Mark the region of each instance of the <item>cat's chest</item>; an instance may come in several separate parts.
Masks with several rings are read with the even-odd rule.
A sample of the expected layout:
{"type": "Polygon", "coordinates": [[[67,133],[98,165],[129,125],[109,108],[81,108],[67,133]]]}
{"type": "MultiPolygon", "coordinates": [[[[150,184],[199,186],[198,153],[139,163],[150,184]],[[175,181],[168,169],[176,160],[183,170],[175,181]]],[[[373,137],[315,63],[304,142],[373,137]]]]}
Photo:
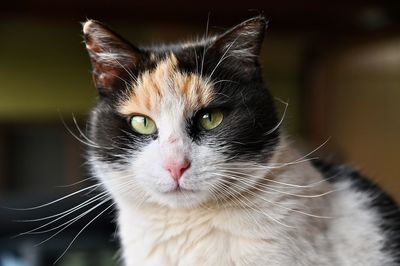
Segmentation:
{"type": "MultiPolygon", "coordinates": [[[[239,265],[242,263],[236,263],[244,259],[249,260],[253,258],[259,258],[262,251],[269,242],[265,239],[259,238],[251,232],[247,235],[244,233],[236,234],[235,228],[223,227],[223,217],[219,217],[211,212],[200,212],[164,213],[160,209],[160,213],[156,213],[136,212],[127,214],[121,213],[119,219],[121,240],[124,247],[124,258],[128,266],[139,265],[239,265]]],[[[230,221],[225,221],[227,225],[230,221]]]]}

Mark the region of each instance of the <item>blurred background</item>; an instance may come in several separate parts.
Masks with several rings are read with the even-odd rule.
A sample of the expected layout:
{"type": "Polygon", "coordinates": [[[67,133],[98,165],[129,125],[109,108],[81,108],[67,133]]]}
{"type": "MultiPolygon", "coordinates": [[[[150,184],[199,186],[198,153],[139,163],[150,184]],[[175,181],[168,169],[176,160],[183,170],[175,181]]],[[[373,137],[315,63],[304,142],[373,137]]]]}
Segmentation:
{"type": "MultiPolygon", "coordinates": [[[[89,180],[83,157],[85,148],[77,141],[63,124],[79,135],[73,116],[84,132],[88,110],[95,103],[96,93],[92,83],[89,60],[82,42],[81,22],[88,18],[103,21],[135,44],[149,44],[165,41],[185,40],[204,35],[208,16],[211,32],[218,32],[259,13],[265,14],[270,20],[261,58],[267,83],[276,97],[289,103],[288,112],[284,122],[293,142],[307,153],[330,138],[329,142],[318,152],[332,161],[346,162],[368,175],[400,202],[399,158],[400,151],[400,1],[263,1],[249,0],[242,2],[204,0],[200,2],[176,1],[96,1],[33,1],[3,1],[0,10],[0,266],[52,265],[82,228],[109,205],[100,206],[80,219],[74,220],[79,214],[96,206],[89,189],[43,208],[19,211],[7,208],[27,208],[39,205],[91,186],[93,181],[89,180]],[[73,213],[63,212],[86,201],[91,204],[73,213]],[[36,228],[43,233],[11,237],[36,228]],[[17,220],[30,220],[54,215],[46,220],[23,222],[17,220]],[[55,223],[41,226],[59,218],[55,223]]],[[[118,256],[114,225],[112,221],[113,211],[107,211],[87,227],[56,265],[118,265],[118,256]]],[[[277,100],[277,106],[282,109],[282,104],[277,100]]]]}

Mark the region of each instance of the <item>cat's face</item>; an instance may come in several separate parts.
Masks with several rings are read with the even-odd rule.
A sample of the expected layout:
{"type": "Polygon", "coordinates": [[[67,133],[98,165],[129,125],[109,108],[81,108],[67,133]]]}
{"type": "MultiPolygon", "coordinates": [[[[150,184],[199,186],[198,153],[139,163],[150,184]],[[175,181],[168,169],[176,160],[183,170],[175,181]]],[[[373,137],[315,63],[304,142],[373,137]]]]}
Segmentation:
{"type": "Polygon", "coordinates": [[[258,57],[265,29],[265,20],[260,16],[243,23],[219,36],[205,39],[197,42],[139,49],[130,44],[101,24],[91,21],[84,23],[85,42],[91,58],[94,81],[99,93],[98,103],[92,112],[90,161],[94,172],[117,200],[136,203],[146,201],[173,207],[190,207],[228,197],[233,197],[238,190],[230,187],[235,178],[247,179],[249,186],[258,180],[254,176],[262,176],[268,169],[258,166],[266,164],[278,142],[278,132],[274,129],[278,123],[269,92],[264,87],[258,62],[258,57]]]}

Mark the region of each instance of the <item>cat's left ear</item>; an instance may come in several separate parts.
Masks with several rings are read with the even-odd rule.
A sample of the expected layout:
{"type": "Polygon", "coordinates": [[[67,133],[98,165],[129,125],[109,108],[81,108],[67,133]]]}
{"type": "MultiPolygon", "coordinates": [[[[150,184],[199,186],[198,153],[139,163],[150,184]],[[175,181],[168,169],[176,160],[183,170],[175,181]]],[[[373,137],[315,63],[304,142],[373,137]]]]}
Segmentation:
{"type": "Polygon", "coordinates": [[[221,55],[229,60],[226,61],[234,60],[239,61],[243,67],[251,67],[258,63],[258,57],[259,57],[264,36],[267,25],[267,19],[263,16],[256,16],[241,23],[219,36],[212,45],[211,48],[218,50],[221,55]]]}
{"type": "Polygon", "coordinates": [[[83,30],[86,47],[89,53],[93,69],[93,77],[96,88],[101,96],[109,96],[115,91],[127,85],[125,83],[133,81],[133,71],[140,60],[141,56],[139,49],[132,45],[110,29],[101,23],[93,20],[89,20],[83,24],[83,30]]]}

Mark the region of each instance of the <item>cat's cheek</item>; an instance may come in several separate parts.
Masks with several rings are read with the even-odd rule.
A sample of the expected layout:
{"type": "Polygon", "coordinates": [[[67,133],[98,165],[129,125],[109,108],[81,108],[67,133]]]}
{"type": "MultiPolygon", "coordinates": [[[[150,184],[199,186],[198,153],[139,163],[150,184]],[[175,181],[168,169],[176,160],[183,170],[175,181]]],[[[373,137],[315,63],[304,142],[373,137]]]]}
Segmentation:
{"type": "Polygon", "coordinates": [[[135,155],[135,160],[133,160],[130,171],[135,173],[135,178],[140,185],[150,193],[160,193],[167,192],[175,188],[175,183],[166,170],[162,166],[162,156],[160,152],[159,146],[157,141],[153,141],[153,142],[146,146],[142,148],[140,152],[135,155]]]}
{"type": "Polygon", "coordinates": [[[113,200],[119,204],[123,204],[129,202],[136,202],[145,197],[145,193],[132,188],[137,187],[132,181],[132,176],[126,169],[122,169],[121,165],[114,165],[104,161],[100,160],[91,160],[91,170],[93,174],[98,178],[101,185],[101,188],[107,190],[110,195],[112,196],[113,200]]]}

